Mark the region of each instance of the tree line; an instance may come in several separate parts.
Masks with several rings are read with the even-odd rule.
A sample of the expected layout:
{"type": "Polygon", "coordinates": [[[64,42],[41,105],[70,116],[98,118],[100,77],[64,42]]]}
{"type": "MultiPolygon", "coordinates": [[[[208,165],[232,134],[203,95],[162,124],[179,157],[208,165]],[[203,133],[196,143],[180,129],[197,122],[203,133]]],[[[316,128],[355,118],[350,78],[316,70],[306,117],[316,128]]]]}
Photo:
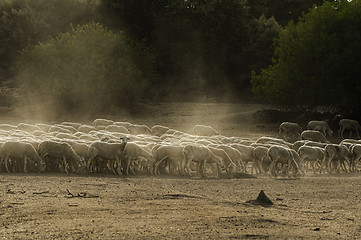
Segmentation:
{"type": "Polygon", "coordinates": [[[25,93],[47,99],[52,96],[51,100],[59,102],[67,109],[75,109],[83,106],[100,109],[110,104],[129,104],[136,99],[186,99],[201,95],[221,96],[229,92],[238,96],[252,87],[257,96],[266,97],[262,83],[267,82],[264,72],[269,72],[279,55],[282,39],[288,34],[293,36],[289,31],[305,21],[307,14],[323,6],[325,1],[307,0],[268,1],[260,0],[142,0],[136,1],[126,0],[9,0],[0,2],[0,83],[23,88],[25,93]],[[254,71],[252,82],[250,75],[254,71]]]}

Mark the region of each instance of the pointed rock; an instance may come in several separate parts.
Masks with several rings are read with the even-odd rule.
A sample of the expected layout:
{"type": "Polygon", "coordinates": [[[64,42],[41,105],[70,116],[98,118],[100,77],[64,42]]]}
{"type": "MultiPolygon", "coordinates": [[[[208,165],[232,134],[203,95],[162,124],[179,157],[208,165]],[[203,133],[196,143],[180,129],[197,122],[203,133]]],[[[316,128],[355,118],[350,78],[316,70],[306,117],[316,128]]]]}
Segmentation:
{"type": "Polygon", "coordinates": [[[261,190],[261,191],[258,196],[256,200],[259,204],[264,205],[273,205],[273,202],[268,198],[264,192],[264,190],[261,190]]]}

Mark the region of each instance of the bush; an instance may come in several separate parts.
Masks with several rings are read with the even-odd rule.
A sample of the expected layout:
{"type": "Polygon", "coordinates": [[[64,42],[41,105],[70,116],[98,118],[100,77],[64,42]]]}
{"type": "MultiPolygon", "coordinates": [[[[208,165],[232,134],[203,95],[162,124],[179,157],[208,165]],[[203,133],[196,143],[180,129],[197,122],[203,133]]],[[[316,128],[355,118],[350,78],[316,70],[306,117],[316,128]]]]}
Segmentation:
{"type": "Polygon", "coordinates": [[[280,33],[275,53],[275,58],[272,65],[262,70],[260,74],[253,74],[252,80],[254,93],[258,96],[281,104],[324,105],[345,106],[356,109],[361,109],[361,102],[359,97],[361,93],[361,84],[359,80],[361,73],[361,47],[360,43],[361,33],[361,3],[357,1],[340,1],[338,2],[327,2],[320,7],[315,7],[296,24],[291,22],[284,31],[280,33]]]}
{"type": "Polygon", "coordinates": [[[153,76],[152,57],[142,50],[143,56],[139,54],[139,46],[135,47],[130,44],[122,32],[114,33],[108,30],[98,23],[91,23],[74,28],[68,33],[60,34],[46,42],[42,42],[34,46],[30,46],[24,49],[17,64],[18,75],[16,79],[23,92],[32,100],[36,99],[42,102],[51,101],[68,111],[80,110],[93,111],[105,111],[113,106],[122,106],[135,100],[138,96],[142,95],[148,84],[148,79],[153,76]],[[138,68],[137,63],[143,65],[138,68]]]}

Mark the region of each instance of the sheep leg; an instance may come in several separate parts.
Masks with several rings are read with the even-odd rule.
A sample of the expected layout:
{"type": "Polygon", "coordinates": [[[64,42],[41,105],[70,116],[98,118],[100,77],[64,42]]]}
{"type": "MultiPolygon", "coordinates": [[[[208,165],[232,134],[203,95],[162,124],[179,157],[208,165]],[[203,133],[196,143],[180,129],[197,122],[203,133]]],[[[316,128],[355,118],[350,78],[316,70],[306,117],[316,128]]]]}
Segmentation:
{"type": "Polygon", "coordinates": [[[117,158],[115,159],[116,167],[116,173],[117,175],[121,175],[121,158],[117,158]]]}
{"type": "Polygon", "coordinates": [[[206,176],[206,166],[207,160],[203,160],[201,164],[201,175],[204,179],[206,176]]]}
{"type": "Polygon", "coordinates": [[[23,159],[24,160],[23,165],[24,163],[24,168],[23,169],[24,173],[28,173],[27,166],[28,162],[27,164],[28,160],[27,162],[27,158],[25,155],[23,159]]]}
{"type": "Polygon", "coordinates": [[[9,173],[10,173],[8,166],[9,162],[9,155],[6,155],[4,158],[4,162],[5,168],[8,174],[9,173]]]}

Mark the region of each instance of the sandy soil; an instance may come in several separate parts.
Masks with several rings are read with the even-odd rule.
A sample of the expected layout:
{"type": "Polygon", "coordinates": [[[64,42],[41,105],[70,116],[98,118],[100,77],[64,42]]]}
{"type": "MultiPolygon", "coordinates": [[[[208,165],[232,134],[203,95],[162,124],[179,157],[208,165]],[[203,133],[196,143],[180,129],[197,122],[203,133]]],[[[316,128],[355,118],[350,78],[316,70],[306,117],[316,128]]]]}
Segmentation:
{"type": "MultiPolygon", "coordinates": [[[[0,238],[7,239],[198,239],[361,239],[361,193],[361,174],[344,174],[334,175],[326,174],[308,175],[295,179],[274,179],[263,175],[256,178],[215,179],[210,176],[206,179],[144,176],[102,176],[98,175],[80,176],[69,174],[10,174],[0,173],[0,238]],[[256,199],[262,189],[275,205],[269,206],[256,205],[248,201],[256,199]]],[[[195,124],[210,124],[225,136],[241,136],[253,139],[263,136],[275,136],[278,124],[270,124],[254,119],[253,115],[254,111],[265,109],[270,106],[255,104],[186,103],[182,104],[169,103],[148,106],[144,105],[130,115],[116,116],[117,120],[151,125],[161,124],[186,132],[195,124]]],[[[37,121],[37,119],[4,113],[0,117],[0,122],[15,121],[37,121]]]]}

